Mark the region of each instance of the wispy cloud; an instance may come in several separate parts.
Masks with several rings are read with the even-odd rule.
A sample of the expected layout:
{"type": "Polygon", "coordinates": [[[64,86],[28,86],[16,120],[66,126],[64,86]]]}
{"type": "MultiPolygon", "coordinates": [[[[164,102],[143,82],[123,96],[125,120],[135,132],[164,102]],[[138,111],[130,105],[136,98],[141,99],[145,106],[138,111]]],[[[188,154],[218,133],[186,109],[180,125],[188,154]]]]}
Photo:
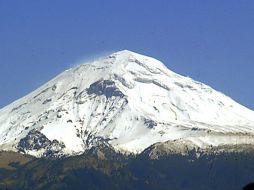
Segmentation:
{"type": "Polygon", "coordinates": [[[71,68],[79,65],[82,64],[90,63],[103,58],[117,51],[115,50],[106,50],[108,51],[103,51],[90,54],[85,55],[80,57],[75,61],[71,64],[70,63],[69,68],[71,68]]]}

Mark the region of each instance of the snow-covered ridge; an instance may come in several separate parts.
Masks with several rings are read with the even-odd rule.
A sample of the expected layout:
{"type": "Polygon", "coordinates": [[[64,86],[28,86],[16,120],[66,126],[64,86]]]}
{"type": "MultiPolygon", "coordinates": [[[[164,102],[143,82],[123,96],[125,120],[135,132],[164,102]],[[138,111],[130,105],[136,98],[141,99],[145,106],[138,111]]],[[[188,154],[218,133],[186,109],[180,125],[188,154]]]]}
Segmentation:
{"type": "Polygon", "coordinates": [[[103,142],[110,145],[117,150],[125,152],[139,153],[154,143],[180,139],[193,142],[197,146],[201,147],[234,144],[253,144],[254,120],[254,112],[237,103],[228,97],[206,85],[175,73],[166,68],[161,61],[129,51],[123,50],[102,59],[74,67],[62,73],[47,83],[31,93],[0,110],[0,143],[1,149],[19,151],[37,156],[58,155],[68,155],[79,154],[90,148],[103,142]]]}

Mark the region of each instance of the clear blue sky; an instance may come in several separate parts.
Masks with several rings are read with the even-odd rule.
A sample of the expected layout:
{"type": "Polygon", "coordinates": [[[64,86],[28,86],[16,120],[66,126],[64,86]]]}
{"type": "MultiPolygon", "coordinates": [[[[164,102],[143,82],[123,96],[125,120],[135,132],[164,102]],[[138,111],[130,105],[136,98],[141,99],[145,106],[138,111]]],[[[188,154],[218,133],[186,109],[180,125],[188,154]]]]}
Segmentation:
{"type": "Polygon", "coordinates": [[[254,110],[254,0],[104,0],[22,0],[0,0],[0,108],[30,92],[62,71],[81,60],[90,59],[111,52],[123,49],[127,49],[152,56],[162,61],[172,70],[178,73],[183,74],[210,85],[216,89],[230,96],[240,103],[254,110]]]}

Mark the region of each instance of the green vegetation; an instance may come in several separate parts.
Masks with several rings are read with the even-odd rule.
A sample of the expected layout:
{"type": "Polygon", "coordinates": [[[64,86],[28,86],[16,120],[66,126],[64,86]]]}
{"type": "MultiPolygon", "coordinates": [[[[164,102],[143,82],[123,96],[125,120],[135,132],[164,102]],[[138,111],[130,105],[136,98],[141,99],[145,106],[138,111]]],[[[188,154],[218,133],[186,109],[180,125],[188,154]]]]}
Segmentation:
{"type": "Polygon", "coordinates": [[[15,166],[18,165],[23,165],[30,161],[30,160],[34,159],[33,157],[28,155],[20,154],[13,152],[0,152],[0,168],[5,169],[12,170],[16,168],[15,166]]]}
{"type": "Polygon", "coordinates": [[[250,153],[246,154],[232,153],[216,155],[202,155],[198,158],[193,155],[186,156],[176,155],[166,156],[152,160],[145,154],[135,157],[125,157],[109,151],[95,150],[97,151],[91,151],[83,155],[73,157],[57,159],[38,159],[28,156],[16,153],[4,152],[0,153],[0,189],[17,190],[69,190],[73,189],[78,190],[115,190],[113,189],[122,190],[128,189],[137,190],[171,190],[207,190],[215,190],[240,189],[245,185],[254,180],[254,155],[250,153]]]}

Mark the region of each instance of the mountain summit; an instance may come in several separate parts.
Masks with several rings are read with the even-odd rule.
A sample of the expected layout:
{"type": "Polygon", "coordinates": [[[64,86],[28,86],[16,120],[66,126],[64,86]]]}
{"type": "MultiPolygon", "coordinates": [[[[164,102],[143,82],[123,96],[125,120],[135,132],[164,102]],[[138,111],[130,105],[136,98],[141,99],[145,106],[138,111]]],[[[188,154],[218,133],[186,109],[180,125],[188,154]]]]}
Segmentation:
{"type": "Polygon", "coordinates": [[[196,146],[202,149],[211,146],[250,144],[254,144],[254,112],[237,103],[228,97],[206,85],[189,78],[177,74],[171,71],[158,60],[129,51],[124,50],[112,54],[106,57],[90,63],[82,64],[65,71],[33,92],[5,107],[0,110],[0,149],[26,153],[39,157],[46,156],[78,155],[96,146],[107,145],[120,152],[138,154],[155,143],[172,142],[178,141],[187,146],[196,146]]]}

